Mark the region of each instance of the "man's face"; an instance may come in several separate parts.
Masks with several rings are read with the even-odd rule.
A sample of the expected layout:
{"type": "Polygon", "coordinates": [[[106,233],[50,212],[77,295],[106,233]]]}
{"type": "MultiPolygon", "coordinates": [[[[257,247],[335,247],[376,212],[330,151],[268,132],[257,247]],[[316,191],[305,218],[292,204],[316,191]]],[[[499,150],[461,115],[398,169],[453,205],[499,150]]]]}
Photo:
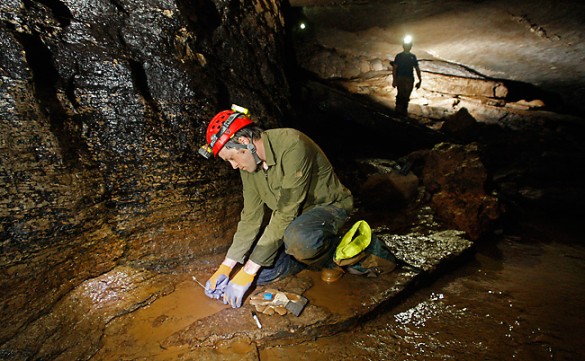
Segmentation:
{"type": "Polygon", "coordinates": [[[257,165],[255,160],[250,150],[244,149],[238,149],[223,147],[218,154],[220,158],[230,163],[233,169],[238,169],[246,171],[252,173],[256,171],[257,165]]]}

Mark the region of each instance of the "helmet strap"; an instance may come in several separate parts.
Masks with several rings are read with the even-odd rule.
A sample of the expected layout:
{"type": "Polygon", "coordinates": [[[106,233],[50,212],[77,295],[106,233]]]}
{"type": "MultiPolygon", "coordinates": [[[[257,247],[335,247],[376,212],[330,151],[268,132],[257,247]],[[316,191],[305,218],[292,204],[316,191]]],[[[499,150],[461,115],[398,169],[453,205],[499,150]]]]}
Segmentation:
{"type": "Polygon", "coordinates": [[[255,160],[257,165],[261,164],[262,162],[257,153],[257,150],[252,141],[247,145],[247,150],[248,148],[251,152],[255,160]]]}
{"type": "Polygon", "coordinates": [[[253,139],[251,133],[250,135],[250,142],[247,144],[243,144],[230,140],[225,144],[226,147],[238,149],[245,149],[249,150],[252,154],[254,158],[257,165],[261,164],[262,162],[257,153],[257,149],[253,143],[253,139]]]}

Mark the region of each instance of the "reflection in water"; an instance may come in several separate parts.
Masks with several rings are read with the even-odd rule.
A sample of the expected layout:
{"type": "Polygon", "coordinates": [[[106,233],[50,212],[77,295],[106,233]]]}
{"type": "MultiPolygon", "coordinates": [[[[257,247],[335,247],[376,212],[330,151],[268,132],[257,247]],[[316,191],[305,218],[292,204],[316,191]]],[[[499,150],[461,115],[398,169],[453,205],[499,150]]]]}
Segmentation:
{"type": "MultiPolygon", "coordinates": [[[[364,324],[345,332],[296,345],[292,339],[283,340],[282,345],[263,349],[250,340],[221,343],[207,355],[222,359],[239,359],[245,355],[248,359],[273,360],[309,360],[313,361],[338,359],[361,360],[584,360],[585,312],[582,304],[585,299],[585,247],[582,243],[580,230],[571,231],[567,225],[552,224],[548,218],[546,222],[534,221],[514,235],[503,235],[500,240],[481,243],[472,261],[437,277],[436,281],[411,295],[401,304],[390,309],[364,324]]],[[[114,319],[107,325],[102,348],[91,360],[170,360],[189,359],[189,348],[164,349],[159,346],[163,340],[197,320],[215,314],[228,306],[205,297],[200,286],[186,276],[184,280],[176,285],[175,291],[144,308],[114,319]]],[[[339,282],[312,288],[307,293],[315,304],[321,304],[336,313],[351,312],[352,304],[336,302],[341,292],[360,294],[367,286],[367,280],[363,279],[364,284],[356,289],[347,286],[343,276],[339,282]]],[[[321,282],[316,271],[312,276],[314,284],[321,282]]]]}
{"type": "Polygon", "coordinates": [[[450,274],[441,276],[435,283],[415,293],[402,304],[362,326],[345,333],[296,346],[275,347],[261,351],[261,360],[292,360],[291,355],[297,360],[330,360],[332,355],[361,360],[556,360],[574,360],[585,359],[585,347],[582,342],[585,332],[585,311],[582,304],[585,298],[585,247],[580,244],[579,232],[571,233],[564,225],[544,226],[541,222],[522,230],[521,237],[504,237],[495,245],[486,243],[480,246],[474,260],[450,274]]]}
{"type": "Polygon", "coordinates": [[[354,309],[358,307],[362,300],[364,290],[358,287],[356,289],[355,280],[352,284],[348,276],[342,276],[337,282],[329,283],[323,281],[320,276],[320,272],[308,271],[303,272],[311,278],[314,286],[303,295],[308,298],[312,304],[317,305],[326,309],[330,312],[341,315],[350,313],[355,315],[354,309]]]}

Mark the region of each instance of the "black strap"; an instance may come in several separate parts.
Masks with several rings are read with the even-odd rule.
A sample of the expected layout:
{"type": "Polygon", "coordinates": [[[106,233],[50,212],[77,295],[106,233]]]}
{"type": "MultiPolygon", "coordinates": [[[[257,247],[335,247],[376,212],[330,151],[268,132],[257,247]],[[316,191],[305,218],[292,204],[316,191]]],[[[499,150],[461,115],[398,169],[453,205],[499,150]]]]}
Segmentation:
{"type": "Polygon", "coordinates": [[[211,137],[211,141],[210,146],[212,148],[219,138],[228,130],[230,125],[239,117],[243,114],[238,112],[233,112],[228,118],[222,125],[220,131],[215,134],[211,137]]]}

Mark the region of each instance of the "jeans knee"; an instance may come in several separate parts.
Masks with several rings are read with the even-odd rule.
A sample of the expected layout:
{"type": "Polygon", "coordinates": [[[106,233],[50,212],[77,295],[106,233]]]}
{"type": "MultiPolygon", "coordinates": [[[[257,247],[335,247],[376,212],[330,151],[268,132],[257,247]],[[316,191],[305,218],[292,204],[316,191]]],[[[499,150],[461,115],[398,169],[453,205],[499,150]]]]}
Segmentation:
{"type": "Polygon", "coordinates": [[[284,241],[286,253],[292,256],[299,261],[309,260],[319,256],[324,250],[324,234],[322,231],[314,230],[310,233],[298,229],[288,228],[284,235],[284,241]]]}
{"type": "Polygon", "coordinates": [[[317,258],[321,256],[329,250],[332,243],[331,239],[336,236],[338,229],[344,224],[348,212],[343,209],[332,206],[321,206],[312,209],[296,218],[286,229],[284,233],[283,240],[285,245],[286,253],[292,256],[301,262],[309,264],[317,258]]]}

